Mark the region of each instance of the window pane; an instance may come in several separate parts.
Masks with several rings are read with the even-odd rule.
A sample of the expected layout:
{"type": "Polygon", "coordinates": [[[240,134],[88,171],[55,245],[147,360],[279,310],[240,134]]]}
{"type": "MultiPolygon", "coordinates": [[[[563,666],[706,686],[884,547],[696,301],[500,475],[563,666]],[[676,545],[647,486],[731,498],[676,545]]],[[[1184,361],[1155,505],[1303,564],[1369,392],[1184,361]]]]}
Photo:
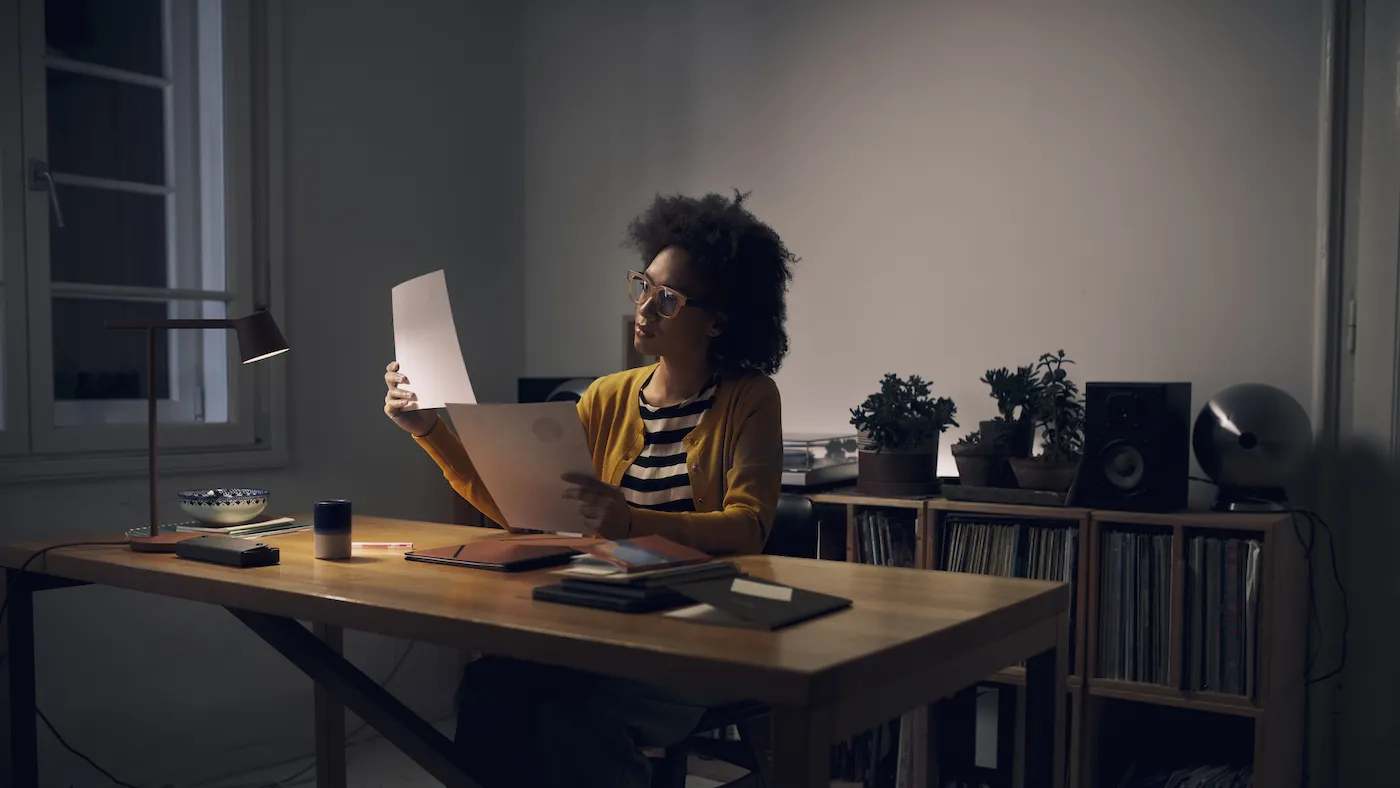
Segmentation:
{"type": "MultiPolygon", "coordinates": [[[[147,373],[146,331],[106,329],[107,321],[178,318],[224,318],[224,304],[217,302],[140,302],[62,297],[53,299],[52,319],[54,366],[54,423],[58,427],[146,422],[147,373]]],[[[156,391],[162,423],[185,423],[226,421],[228,410],[226,330],[192,330],[156,331],[156,391]]]]}
{"type": "Polygon", "coordinates": [[[45,10],[45,28],[48,55],[156,76],[162,75],[162,25],[161,0],[47,0],[45,10]]]}
{"type": "Polygon", "coordinates": [[[57,282],[154,287],[185,287],[194,283],[170,281],[167,262],[166,197],[61,184],[60,191],[65,227],[58,227],[54,214],[50,212],[51,279],[57,282]]]}
{"type": "Polygon", "coordinates": [[[165,186],[165,122],[162,89],[51,69],[47,74],[49,164],[54,172],[165,186]]]}

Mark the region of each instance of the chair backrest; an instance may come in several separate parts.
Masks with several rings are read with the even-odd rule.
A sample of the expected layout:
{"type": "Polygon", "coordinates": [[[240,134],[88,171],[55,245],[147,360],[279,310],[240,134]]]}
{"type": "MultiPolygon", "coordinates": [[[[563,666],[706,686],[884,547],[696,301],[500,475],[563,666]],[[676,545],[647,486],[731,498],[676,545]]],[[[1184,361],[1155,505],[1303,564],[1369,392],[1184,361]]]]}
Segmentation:
{"type": "Polygon", "coordinates": [[[817,545],[817,524],[814,507],[810,499],[803,495],[782,493],[778,503],[771,533],[765,545],[764,553],[770,555],[815,558],[817,545]]]}

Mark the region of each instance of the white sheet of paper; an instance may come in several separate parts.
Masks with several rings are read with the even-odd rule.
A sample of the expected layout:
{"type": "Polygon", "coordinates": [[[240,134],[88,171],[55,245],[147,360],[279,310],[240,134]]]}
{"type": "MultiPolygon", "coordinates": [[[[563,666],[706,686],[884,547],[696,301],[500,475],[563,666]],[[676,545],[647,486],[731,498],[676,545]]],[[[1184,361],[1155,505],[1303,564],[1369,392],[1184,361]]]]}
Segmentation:
{"type": "Polygon", "coordinates": [[[460,404],[450,401],[446,407],[455,429],[485,487],[512,529],[530,529],[557,533],[594,534],[579,510],[582,503],[561,496],[570,485],[560,478],[564,473],[583,473],[596,478],[586,436],[574,402],[502,404],[460,404]]]}
{"type": "Polygon", "coordinates": [[[400,283],[392,289],[395,356],[400,365],[400,372],[410,381],[400,387],[418,394],[417,402],[406,406],[406,410],[444,408],[447,402],[477,403],[460,348],[443,269],[400,283]]]}

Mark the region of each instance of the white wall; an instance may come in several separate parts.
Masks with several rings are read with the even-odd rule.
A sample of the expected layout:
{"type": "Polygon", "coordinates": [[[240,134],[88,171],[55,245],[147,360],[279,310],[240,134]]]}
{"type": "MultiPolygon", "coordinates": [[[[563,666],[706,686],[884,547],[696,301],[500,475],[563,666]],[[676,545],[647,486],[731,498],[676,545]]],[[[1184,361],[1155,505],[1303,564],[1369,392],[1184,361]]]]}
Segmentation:
{"type": "MultiPolygon", "coordinates": [[[[527,369],[535,375],[614,371],[621,355],[617,316],[627,313],[621,271],[634,263],[618,245],[622,229],[656,192],[753,189],[752,206],[800,257],[790,298],[791,354],[778,377],[788,429],[847,429],[849,414],[887,372],[922,375],[958,403],[964,429],[996,412],[979,377],[989,367],[1031,362],[1042,352],[1063,348],[1075,359],[1077,380],[1191,380],[1197,407],[1214,391],[1239,381],[1273,382],[1311,406],[1320,61],[1323,12],[1318,0],[1261,3],[1175,2],[768,2],[654,3],[622,2],[533,3],[526,16],[526,267],[535,289],[526,305],[527,369]]],[[[956,473],[947,448],[963,430],[945,436],[941,472],[956,473]]]]}
{"type": "MultiPolygon", "coordinates": [[[[382,415],[383,367],[393,357],[389,288],[398,281],[442,266],[449,274],[463,346],[480,398],[512,399],[524,349],[519,333],[499,328],[520,325],[520,108],[518,20],[510,4],[421,0],[397,3],[298,0],[287,4],[287,336],[294,350],[279,362],[288,368],[292,465],[285,470],[164,479],[166,493],[190,486],[266,485],[278,509],[303,512],[321,497],[349,497],[361,513],[449,520],[453,493],[429,458],[382,415]]],[[[42,593],[36,602],[39,705],[68,741],[130,783],[184,785],[254,764],[271,763],[313,751],[310,682],[221,609],[107,589],[84,588],[42,593]]],[[[144,522],[144,479],[0,487],[5,538],[68,537],[144,522]]],[[[389,689],[431,719],[447,716],[456,679],[456,653],[419,644],[389,689]]],[[[45,786],[92,785],[100,778],[40,730],[45,786]]],[[[347,632],[347,652],[371,677],[382,678],[407,644],[347,632]]]]}

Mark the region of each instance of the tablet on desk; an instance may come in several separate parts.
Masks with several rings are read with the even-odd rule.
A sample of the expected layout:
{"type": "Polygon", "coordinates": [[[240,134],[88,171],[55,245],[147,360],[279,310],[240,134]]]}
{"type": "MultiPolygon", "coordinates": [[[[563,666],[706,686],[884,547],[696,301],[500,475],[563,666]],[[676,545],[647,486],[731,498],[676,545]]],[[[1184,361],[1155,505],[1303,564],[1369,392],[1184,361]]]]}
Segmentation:
{"type": "Polygon", "coordinates": [[[485,539],[467,543],[407,552],[404,557],[408,560],[461,566],[507,572],[525,571],[565,564],[576,551],[571,547],[563,545],[521,542],[505,539],[485,539]]]}

